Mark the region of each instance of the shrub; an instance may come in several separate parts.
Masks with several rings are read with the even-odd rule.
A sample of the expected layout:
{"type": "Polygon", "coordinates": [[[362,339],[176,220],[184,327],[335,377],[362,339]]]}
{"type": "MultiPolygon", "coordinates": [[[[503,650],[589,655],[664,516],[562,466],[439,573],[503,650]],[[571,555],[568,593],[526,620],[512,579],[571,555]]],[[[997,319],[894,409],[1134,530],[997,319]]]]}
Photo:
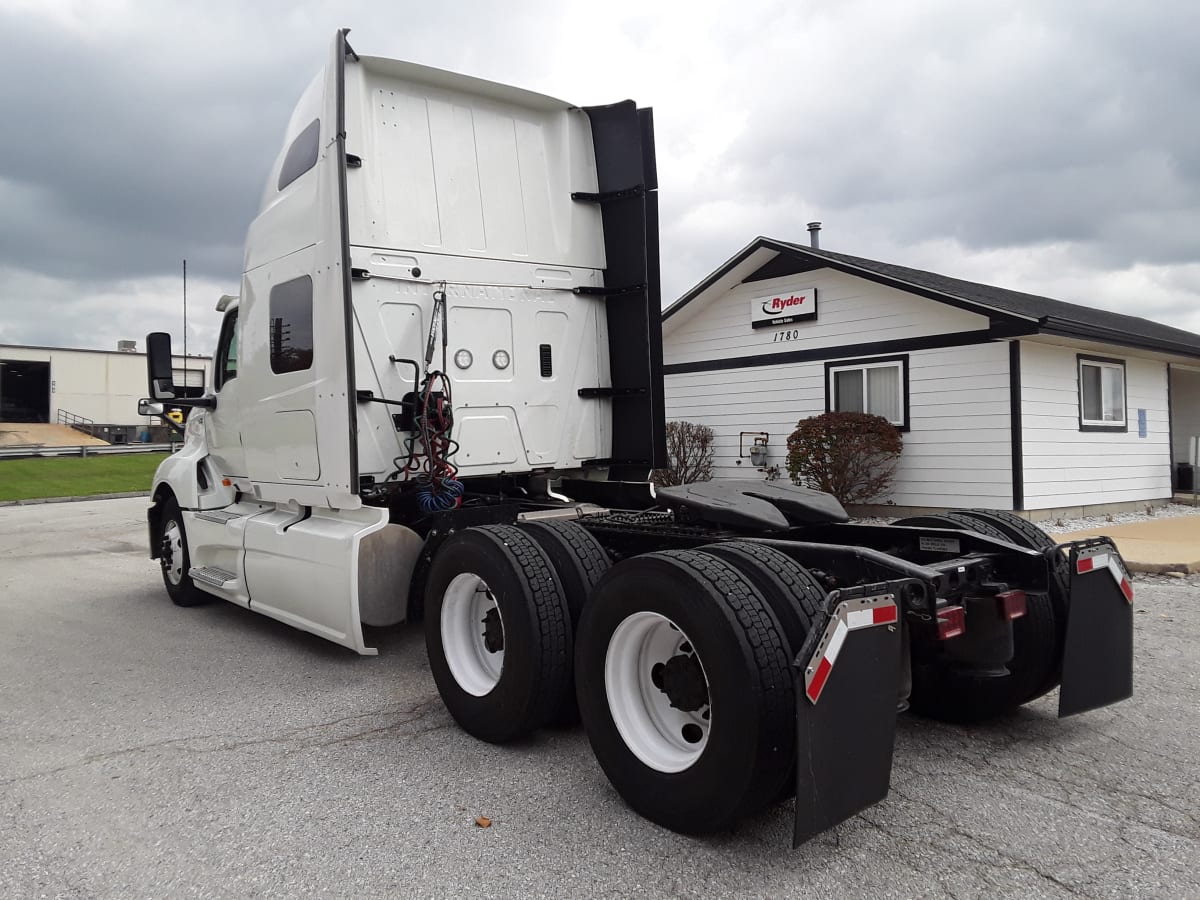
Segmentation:
{"type": "Polygon", "coordinates": [[[793,482],[832,494],[843,504],[868,503],[890,490],[902,446],[902,439],[898,430],[883,417],[863,413],[843,412],[828,412],[821,415],[801,420],[788,440],[787,468],[793,482]]]}
{"type": "Polygon", "coordinates": [[[668,467],[652,472],[651,479],[656,486],[670,486],[710,480],[713,476],[714,432],[710,426],[684,421],[671,421],[666,424],[666,439],[668,458],[668,467]]]}

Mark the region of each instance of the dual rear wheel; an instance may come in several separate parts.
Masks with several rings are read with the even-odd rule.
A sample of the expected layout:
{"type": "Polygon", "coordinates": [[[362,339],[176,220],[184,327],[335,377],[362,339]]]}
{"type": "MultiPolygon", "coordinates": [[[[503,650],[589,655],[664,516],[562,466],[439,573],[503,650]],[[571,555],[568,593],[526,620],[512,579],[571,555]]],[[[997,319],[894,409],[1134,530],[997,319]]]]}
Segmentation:
{"type": "Polygon", "coordinates": [[[591,533],[571,522],[553,522],[529,527],[489,526],[464,530],[446,540],[434,559],[426,589],[426,642],[434,678],[451,714],[467,732],[490,742],[510,741],[578,710],[601,768],[628,803],[647,818],[679,832],[717,831],[785,795],[793,781],[795,731],[793,661],[824,592],[805,570],[781,552],[745,541],[640,555],[613,565],[591,533]]]}

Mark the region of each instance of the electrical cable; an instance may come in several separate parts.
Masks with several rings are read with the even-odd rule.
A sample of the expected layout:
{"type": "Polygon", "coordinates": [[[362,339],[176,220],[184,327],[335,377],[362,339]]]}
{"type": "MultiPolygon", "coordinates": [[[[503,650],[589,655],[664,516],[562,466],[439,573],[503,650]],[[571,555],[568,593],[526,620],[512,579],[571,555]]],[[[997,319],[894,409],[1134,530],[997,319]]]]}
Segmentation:
{"type": "Polygon", "coordinates": [[[445,371],[448,341],[447,307],[444,281],[433,297],[434,303],[426,346],[425,363],[426,371],[415,402],[412,431],[405,440],[406,458],[397,457],[393,462],[397,470],[387,477],[389,481],[398,476],[414,485],[421,511],[428,514],[455,508],[462,504],[465,487],[457,478],[457,467],[450,461],[458,449],[458,443],[452,439],[453,419],[452,385],[445,371]],[[441,332],[442,370],[430,370],[436,347],[439,327],[441,332]]]}

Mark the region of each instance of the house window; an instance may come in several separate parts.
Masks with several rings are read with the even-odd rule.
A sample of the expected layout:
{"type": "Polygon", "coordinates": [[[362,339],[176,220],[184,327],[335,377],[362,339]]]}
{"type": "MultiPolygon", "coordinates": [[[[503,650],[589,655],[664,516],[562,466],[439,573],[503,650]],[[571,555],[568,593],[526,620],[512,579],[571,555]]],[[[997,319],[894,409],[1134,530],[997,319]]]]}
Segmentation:
{"type": "Polygon", "coordinates": [[[1078,369],[1080,430],[1123,431],[1127,429],[1126,412],[1125,365],[1122,360],[1078,356],[1078,369]]]}
{"type": "Polygon", "coordinates": [[[907,357],[883,358],[826,362],[826,411],[863,412],[881,416],[899,428],[908,429],[908,386],[907,357]]]}
{"type": "Polygon", "coordinates": [[[313,284],[310,276],[305,275],[276,285],[271,290],[269,299],[270,349],[270,364],[272,372],[276,374],[306,370],[312,366],[314,346],[313,333],[313,284]]]}

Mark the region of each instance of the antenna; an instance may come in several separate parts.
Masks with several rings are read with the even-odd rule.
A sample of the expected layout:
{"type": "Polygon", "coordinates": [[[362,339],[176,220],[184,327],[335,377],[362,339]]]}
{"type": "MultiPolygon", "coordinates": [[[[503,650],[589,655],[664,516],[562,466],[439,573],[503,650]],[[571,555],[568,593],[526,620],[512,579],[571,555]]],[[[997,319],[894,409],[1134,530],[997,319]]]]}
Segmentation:
{"type": "Polygon", "coordinates": [[[188,381],[187,340],[187,266],[185,257],[182,264],[183,284],[183,351],[184,361],[183,376],[184,385],[185,389],[188,381]]]}

